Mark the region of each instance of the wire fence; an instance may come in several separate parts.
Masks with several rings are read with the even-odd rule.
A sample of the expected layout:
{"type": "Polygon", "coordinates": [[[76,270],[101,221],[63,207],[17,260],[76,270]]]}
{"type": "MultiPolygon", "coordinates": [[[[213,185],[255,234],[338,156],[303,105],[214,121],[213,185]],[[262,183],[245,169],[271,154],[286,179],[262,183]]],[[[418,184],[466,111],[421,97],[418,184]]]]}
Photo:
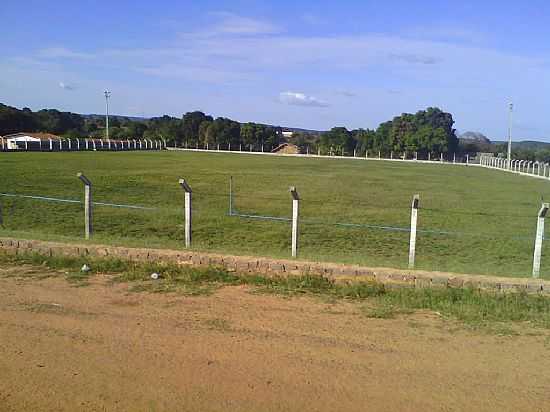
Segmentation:
{"type": "MultiPolygon", "coordinates": [[[[445,207],[441,201],[422,195],[417,206],[418,222],[413,225],[412,192],[408,201],[390,202],[377,199],[362,199],[358,196],[340,200],[331,193],[301,192],[299,219],[294,216],[291,196],[285,191],[268,190],[258,193],[256,187],[248,184],[253,176],[240,180],[227,176],[227,190],[194,182],[192,220],[193,248],[239,254],[248,253],[278,257],[288,256],[293,247],[291,233],[294,223],[298,229],[298,257],[303,258],[387,266],[411,266],[411,234],[415,234],[414,268],[512,275],[531,275],[537,247],[537,232],[541,223],[540,211],[534,204],[531,214],[506,206],[499,210],[461,210],[445,207]]],[[[185,233],[184,193],[175,181],[172,190],[166,190],[166,186],[155,189],[133,185],[134,198],[124,193],[109,199],[115,191],[103,189],[99,183],[94,186],[93,238],[101,241],[163,247],[182,247],[186,238],[185,233]],[[123,201],[138,198],[150,200],[146,202],[123,201]]],[[[25,233],[40,236],[77,238],[83,236],[84,229],[82,189],[75,186],[72,196],[59,196],[55,193],[30,193],[26,190],[0,193],[0,228],[7,233],[25,233]]],[[[540,240],[543,274],[550,272],[550,249],[544,242],[544,224],[540,240]]]]}

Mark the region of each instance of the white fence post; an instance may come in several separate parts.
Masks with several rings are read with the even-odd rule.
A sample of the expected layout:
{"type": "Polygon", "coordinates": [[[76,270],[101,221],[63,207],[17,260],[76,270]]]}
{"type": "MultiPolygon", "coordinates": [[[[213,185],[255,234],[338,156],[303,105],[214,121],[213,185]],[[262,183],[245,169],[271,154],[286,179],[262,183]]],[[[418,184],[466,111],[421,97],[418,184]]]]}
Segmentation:
{"type": "Polygon", "coordinates": [[[300,200],[299,195],[295,187],[290,187],[290,192],[293,200],[292,203],[292,257],[297,257],[298,247],[298,230],[299,208],[299,202],[300,200]]]}
{"type": "Polygon", "coordinates": [[[544,236],[544,220],[549,208],[549,203],[543,203],[538,213],[537,228],[535,242],[533,262],[533,267],[532,278],[540,278],[540,262],[541,258],[542,244],[544,236]]]}
{"type": "Polygon", "coordinates": [[[92,209],[92,197],[91,188],[92,184],[90,180],[80,172],[76,176],[84,183],[85,195],[84,203],[85,223],[85,238],[89,239],[91,235],[93,230],[92,226],[92,218],[93,214],[92,209]]]}
{"type": "Polygon", "coordinates": [[[192,191],[185,179],[180,179],[179,183],[185,192],[185,205],[184,203],[185,209],[184,213],[185,223],[185,247],[189,249],[191,245],[192,231],[192,191]]]}
{"type": "Polygon", "coordinates": [[[414,268],[415,262],[416,235],[417,231],[417,222],[419,202],[419,194],[415,194],[413,197],[411,209],[410,239],[409,250],[409,259],[408,266],[410,269],[414,268]]]}

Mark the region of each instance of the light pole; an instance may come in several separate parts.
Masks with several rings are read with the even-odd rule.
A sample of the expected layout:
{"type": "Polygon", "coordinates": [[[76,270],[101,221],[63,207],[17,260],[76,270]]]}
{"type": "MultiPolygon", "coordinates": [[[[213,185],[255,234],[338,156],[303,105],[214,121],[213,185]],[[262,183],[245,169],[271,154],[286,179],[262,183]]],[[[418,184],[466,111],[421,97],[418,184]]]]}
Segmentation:
{"type": "Polygon", "coordinates": [[[508,137],[508,141],[507,162],[507,168],[510,169],[511,165],[511,155],[512,135],[512,121],[513,107],[513,103],[509,103],[509,120],[508,137]]]}
{"type": "Polygon", "coordinates": [[[106,101],[106,138],[108,142],[109,140],[109,106],[108,101],[110,97],[111,93],[110,91],[106,90],[105,89],[104,93],[106,101]]]}

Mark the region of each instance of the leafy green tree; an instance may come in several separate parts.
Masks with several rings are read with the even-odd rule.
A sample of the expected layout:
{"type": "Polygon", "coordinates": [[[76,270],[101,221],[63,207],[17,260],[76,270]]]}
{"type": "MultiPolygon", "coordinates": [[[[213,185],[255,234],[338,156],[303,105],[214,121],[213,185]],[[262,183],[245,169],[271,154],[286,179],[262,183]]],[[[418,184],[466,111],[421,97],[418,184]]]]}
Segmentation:
{"type": "Polygon", "coordinates": [[[199,137],[199,129],[202,122],[207,121],[211,122],[213,118],[204,114],[203,112],[199,111],[195,111],[193,112],[189,112],[184,114],[182,118],[181,127],[181,136],[184,141],[188,142],[188,144],[193,145],[198,141],[199,137]]]}

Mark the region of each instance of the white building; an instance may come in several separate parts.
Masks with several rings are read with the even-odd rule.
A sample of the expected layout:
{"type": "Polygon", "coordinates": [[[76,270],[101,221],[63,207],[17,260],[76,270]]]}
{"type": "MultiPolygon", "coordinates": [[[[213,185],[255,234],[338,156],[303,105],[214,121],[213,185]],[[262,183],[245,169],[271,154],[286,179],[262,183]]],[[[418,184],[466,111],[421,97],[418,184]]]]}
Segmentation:
{"type": "Polygon", "coordinates": [[[0,150],[12,150],[25,149],[32,145],[40,144],[40,142],[46,140],[46,141],[53,140],[57,141],[60,140],[60,137],[52,134],[46,133],[34,133],[20,132],[0,137],[0,150]]]}

